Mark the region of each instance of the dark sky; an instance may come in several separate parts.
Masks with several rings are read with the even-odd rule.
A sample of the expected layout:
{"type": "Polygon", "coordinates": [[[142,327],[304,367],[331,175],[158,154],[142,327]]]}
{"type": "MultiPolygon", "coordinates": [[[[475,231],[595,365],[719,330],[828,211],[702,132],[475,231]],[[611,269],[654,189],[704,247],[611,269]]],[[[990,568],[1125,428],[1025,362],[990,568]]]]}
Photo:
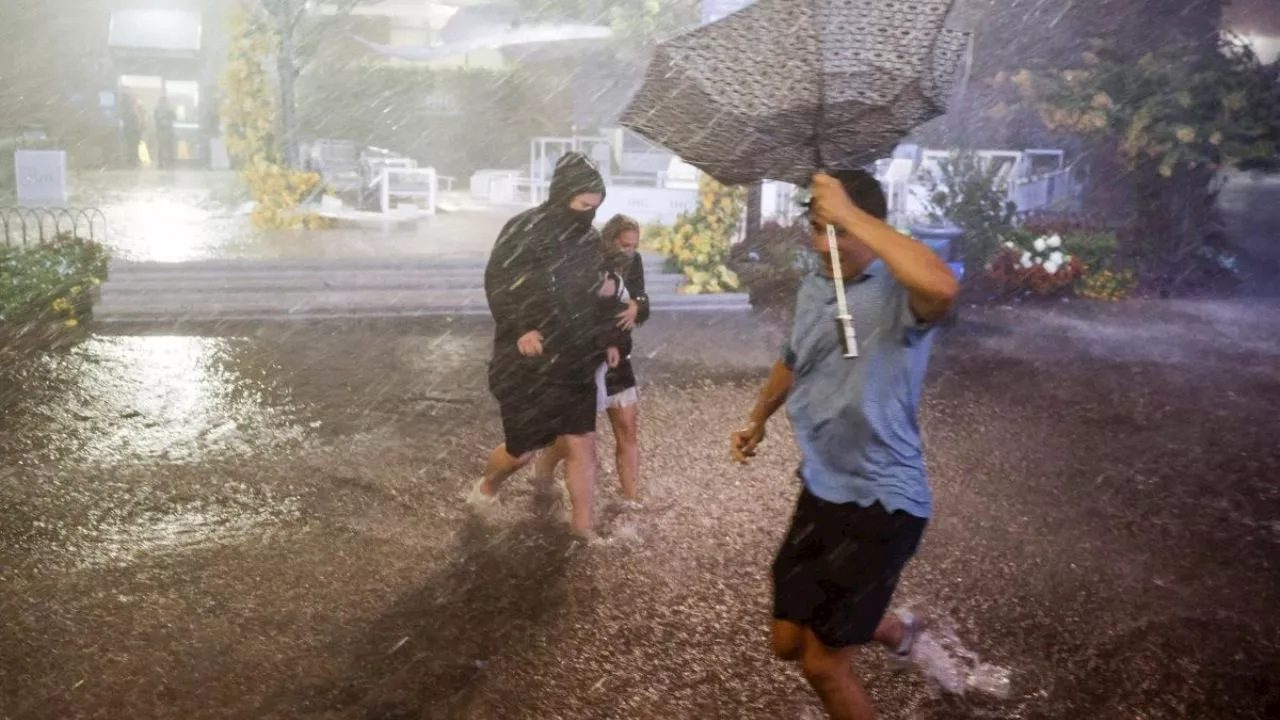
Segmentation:
{"type": "Polygon", "coordinates": [[[1267,35],[1280,35],[1280,0],[1231,0],[1225,12],[1226,25],[1230,28],[1240,31],[1251,31],[1258,34],[1267,35]]]}

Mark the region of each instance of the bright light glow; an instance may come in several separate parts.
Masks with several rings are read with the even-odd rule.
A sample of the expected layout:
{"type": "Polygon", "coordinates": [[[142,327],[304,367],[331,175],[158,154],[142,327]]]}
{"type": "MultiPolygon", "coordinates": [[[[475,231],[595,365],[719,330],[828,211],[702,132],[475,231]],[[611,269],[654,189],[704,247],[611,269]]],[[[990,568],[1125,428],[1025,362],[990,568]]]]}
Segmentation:
{"type": "Polygon", "coordinates": [[[1248,41],[1254,52],[1259,58],[1262,63],[1267,64],[1277,61],[1280,57],[1280,36],[1272,36],[1252,35],[1248,37],[1248,41]]]}
{"type": "Polygon", "coordinates": [[[123,10],[112,13],[109,28],[109,44],[113,48],[199,52],[202,42],[202,19],[199,13],[170,10],[123,10]]]}
{"type": "Polygon", "coordinates": [[[156,76],[121,75],[119,80],[122,88],[129,89],[160,91],[163,87],[164,83],[163,78],[156,76]]]}
{"type": "Polygon", "coordinates": [[[113,234],[120,253],[126,257],[162,262],[179,262],[198,257],[213,241],[207,228],[211,225],[210,213],[206,210],[172,198],[160,197],[148,200],[132,200],[112,207],[113,234]]]}

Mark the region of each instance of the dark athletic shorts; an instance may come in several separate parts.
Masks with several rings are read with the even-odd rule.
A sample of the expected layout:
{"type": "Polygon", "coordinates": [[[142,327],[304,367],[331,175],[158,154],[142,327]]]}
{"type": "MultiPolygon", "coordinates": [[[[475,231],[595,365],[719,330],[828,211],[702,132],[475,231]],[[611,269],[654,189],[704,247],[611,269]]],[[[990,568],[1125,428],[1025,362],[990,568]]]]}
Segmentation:
{"type": "Polygon", "coordinates": [[[596,432],[597,392],[594,382],[581,386],[564,385],[546,382],[540,382],[530,388],[521,388],[514,392],[509,388],[492,388],[499,405],[506,449],[509,454],[517,457],[526,453],[550,446],[560,435],[583,435],[596,432]]]}
{"type": "Polygon", "coordinates": [[[891,602],[901,571],[915,553],[928,521],[900,511],[890,512],[880,503],[865,508],[853,503],[830,503],[812,494],[806,487],[802,490],[790,528],[772,567],[774,590],[774,619],[792,622],[810,629],[830,649],[869,643],[891,602]]]}

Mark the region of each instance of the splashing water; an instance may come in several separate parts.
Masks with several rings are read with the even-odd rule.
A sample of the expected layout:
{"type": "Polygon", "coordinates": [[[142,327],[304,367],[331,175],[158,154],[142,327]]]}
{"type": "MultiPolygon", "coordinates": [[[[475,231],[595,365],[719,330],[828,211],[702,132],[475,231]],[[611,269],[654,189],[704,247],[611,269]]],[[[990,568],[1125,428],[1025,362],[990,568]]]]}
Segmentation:
{"type": "Polygon", "coordinates": [[[1011,669],[1000,666],[982,662],[978,654],[967,648],[958,635],[954,621],[950,617],[934,615],[929,628],[918,637],[911,652],[911,660],[924,672],[931,694],[936,696],[943,694],[962,696],[970,691],[1004,700],[1009,696],[1011,687],[1011,669]]]}

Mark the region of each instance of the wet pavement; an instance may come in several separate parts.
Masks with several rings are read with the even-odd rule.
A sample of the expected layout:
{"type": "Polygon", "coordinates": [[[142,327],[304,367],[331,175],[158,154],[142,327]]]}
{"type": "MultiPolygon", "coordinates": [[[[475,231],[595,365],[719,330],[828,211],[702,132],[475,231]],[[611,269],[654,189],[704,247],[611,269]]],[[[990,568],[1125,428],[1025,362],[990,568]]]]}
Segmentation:
{"type": "Polygon", "coordinates": [[[433,218],[408,223],[344,223],[336,229],[320,231],[270,231],[254,228],[243,207],[249,198],[235,173],[192,171],[113,172],[77,173],[71,184],[71,205],[101,209],[108,222],[108,243],[117,259],[132,261],[175,262],[222,259],[462,258],[485,258],[505,221],[513,214],[510,209],[443,211],[433,218]]]}
{"type": "MultiPolygon", "coordinates": [[[[471,519],[459,501],[498,435],[497,413],[484,388],[488,325],[479,319],[229,326],[177,337],[166,327],[135,335],[99,335],[55,353],[0,353],[0,712],[8,720],[91,718],[295,718],[382,720],[406,718],[805,718],[816,707],[799,674],[767,656],[768,566],[794,500],[796,452],[783,419],[775,420],[762,458],[746,469],[728,464],[725,438],[745,414],[782,335],[773,323],[748,317],[658,316],[639,333],[646,512],[620,516],[611,461],[602,453],[603,528],[614,543],[577,550],[517,478],[498,520],[471,519]]],[[[1280,308],[1274,304],[1135,302],[967,310],[936,352],[923,412],[938,512],[899,595],[948,612],[973,650],[1015,672],[1009,700],[936,701],[916,677],[894,673],[870,650],[857,661],[884,718],[1263,718],[1280,713],[1280,577],[1275,566],[1280,535],[1280,308]]]]}

